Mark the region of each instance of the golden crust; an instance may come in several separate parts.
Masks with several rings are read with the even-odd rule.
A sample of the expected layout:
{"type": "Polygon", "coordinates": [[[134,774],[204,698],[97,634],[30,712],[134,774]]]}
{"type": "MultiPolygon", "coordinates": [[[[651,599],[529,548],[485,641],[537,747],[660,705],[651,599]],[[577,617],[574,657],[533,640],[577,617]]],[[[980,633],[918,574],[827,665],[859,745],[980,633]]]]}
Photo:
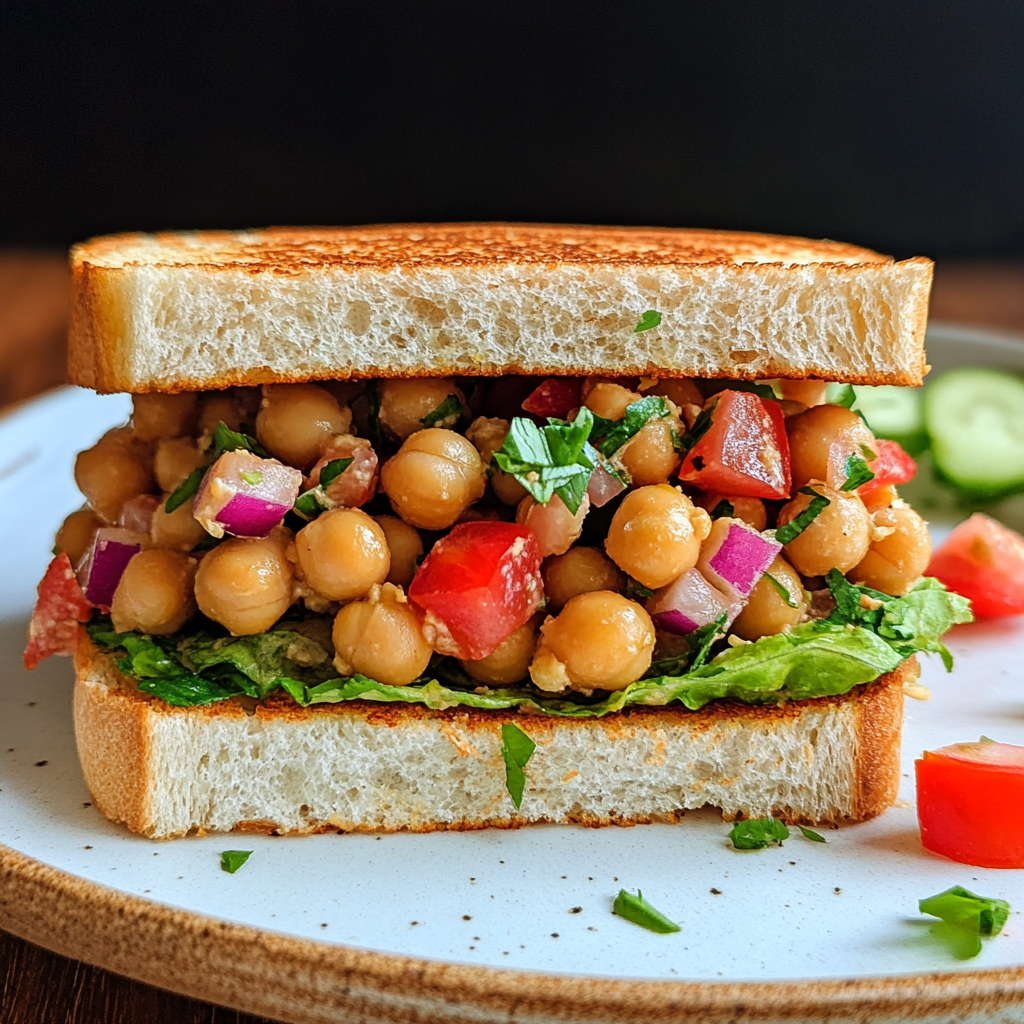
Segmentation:
{"type": "MultiPolygon", "coordinates": [[[[283,694],[275,694],[253,707],[232,700],[196,708],[177,708],[141,692],[116,670],[112,658],[89,642],[83,628],[76,656],[75,724],[83,770],[95,805],[106,817],[144,835],[149,832],[146,793],[153,780],[146,778],[147,735],[153,723],[148,716],[186,716],[210,720],[225,717],[243,719],[252,713],[261,718],[300,722],[324,715],[357,715],[376,728],[399,728],[428,719],[457,726],[461,737],[494,730],[504,723],[524,721],[525,714],[513,710],[491,711],[462,707],[434,710],[421,705],[356,701],[303,708],[283,694]]],[[[528,715],[530,734],[540,746],[555,731],[600,729],[608,739],[626,741],[642,731],[683,727],[694,733],[741,722],[759,727],[798,718],[805,712],[828,706],[856,709],[855,803],[849,815],[813,819],[784,807],[776,809],[776,816],[792,824],[838,824],[860,822],[876,816],[894,803],[898,787],[904,685],[920,674],[916,659],[911,657],[894,671],[846,694],[760,707],[719,700],[693,712],[680,705],[661,707],[631,707],[600,719],[555,718],[537,714],[528,715]]],[[[659,815],[596,815],[579,808],[561,820],[592,827],[679,821],[685,814],[682,810],[659,815]]],[[[376,830],[356,822],[317,822],[298,830],[285,830],[273,821],[255,820],[236,823],[234,831],[278,834],[376,830]]],[[[486,820],[465,819],[453,824],[429,822],[399,829],[418,832],[522,827],[527,821],[487,816],[486,820]]]]}

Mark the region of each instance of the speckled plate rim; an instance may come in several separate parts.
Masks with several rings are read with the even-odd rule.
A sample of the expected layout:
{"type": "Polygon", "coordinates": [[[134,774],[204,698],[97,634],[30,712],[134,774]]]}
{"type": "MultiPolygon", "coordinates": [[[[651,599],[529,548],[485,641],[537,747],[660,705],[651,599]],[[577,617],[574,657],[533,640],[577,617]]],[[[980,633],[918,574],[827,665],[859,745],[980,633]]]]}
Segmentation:
{"type": "Polygon", "coordinates": [[[723,1024],[741,1017],[746,1021],[947,1021],[1024,1020],[1024,967],[855,979],[772,982],[707,982],[622,980],[483,967],[386,954],[286,936],[185,911],[132,896],[53,868],[0,844],[0,927],[45,948],[171,991],[290,1022],[412,1022],[430,1024],[453,1021],[590,1022],[723,1024]]]}

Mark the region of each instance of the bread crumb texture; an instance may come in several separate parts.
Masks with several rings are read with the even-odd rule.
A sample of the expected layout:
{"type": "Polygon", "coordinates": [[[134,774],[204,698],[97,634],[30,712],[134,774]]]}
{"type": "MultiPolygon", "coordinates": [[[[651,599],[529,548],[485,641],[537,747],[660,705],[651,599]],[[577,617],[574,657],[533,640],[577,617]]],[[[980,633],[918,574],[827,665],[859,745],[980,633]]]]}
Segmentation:
{"type": "Polygon", "coordinates": [[[71,382],[105,391],[177,391],[276,381],[452,374],[641,375],[715,378],[813,377],[857,383],[917,385],[924,374],[924,335],[933,264],[922,257],[899,262],[869,250],[834,242],[734,232],[515,224],[440,224],[343,228],[278,228],[261,231],[114,235],[91,240],[72,249],[73,291],[69,368],[71,382]],[[663,313],[660,327],[634,334],[639,317],[648,308],[663,313]]]}
{"type": "Polygon", "coordinates": [[[304,709],[280,695],[251,710],[232,702],[181,710],[142,694],[117,672],[112,659],[83,638],[76,659],[75,726],[83,770],[96,807],[110,819],[153,838],[232,830],[303,834],[325,830],[414,831],[522,826],[533,822],[574,822],[592,826],[678,820],[686,810],[711,805],[722,809],[724,818],[776,816],[791,822],[836,823],[871,818],[893,803],[898,785],[903,682],[917,671],[913,660],[882,679],[846,695],[761,708],[719,703],[695,713],[676,707],[633,709],[599,719],[581,720],[466,709],[431,710],[420,706],[355,702],[304,709]],[[538,745],[528,766],[526,792],[518,812],[506,792],[500,725],[514,720],[538,745]]]}

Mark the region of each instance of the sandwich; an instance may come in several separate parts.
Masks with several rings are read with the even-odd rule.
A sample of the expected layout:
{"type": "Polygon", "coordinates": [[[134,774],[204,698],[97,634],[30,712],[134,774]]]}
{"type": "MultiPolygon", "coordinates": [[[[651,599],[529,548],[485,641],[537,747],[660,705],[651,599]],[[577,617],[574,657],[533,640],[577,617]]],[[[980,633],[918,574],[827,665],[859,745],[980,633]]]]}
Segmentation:
{"type": "Polygon", "coordinates": [[[109,236],[72,249],[71,382],[134,395],[133,419],[79,455],[74,474],[87,502],[63,523],[30,626],[27,665],[55,653],[75,656],[74,720],[81,765],[97,810],[154,839],[225,830],[285,833],[459,829],[564,821],[593,825],[672,821],[709,804],[729,819],[771,817],[802,824],[860,822],[891,806],[897,792],[903,691],[918,676],[917,654],[944,651],[942,633],[971,616],[966,602],[923,575],[931,551],[924,521],[897,495],[914,462],[852,410],[854,384],[920,385],[931,266],[829,241],[726,232],[511,224],[453,224],[109,236]]]}

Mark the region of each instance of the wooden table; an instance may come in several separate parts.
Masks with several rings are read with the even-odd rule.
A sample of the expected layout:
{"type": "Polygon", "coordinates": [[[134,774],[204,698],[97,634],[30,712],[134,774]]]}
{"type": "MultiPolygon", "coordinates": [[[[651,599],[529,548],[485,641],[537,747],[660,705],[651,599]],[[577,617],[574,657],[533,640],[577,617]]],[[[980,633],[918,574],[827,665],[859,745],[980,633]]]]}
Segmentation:
{"type": "MultiPolygon", "coordinates": [[[[162,1024],[259,1024],[259,1018],[174,995],[59,956],[0,932],[0,967],[4,976],[0,997],[0,1021],[4,1024],[162,1024]]],[[[33,252],[0,252],[0,407],[26,399],[64,381],[64,329],[68,305],[66,268],[61,254],[33,252]]],[[[941,263],[937,268],[930,315],[936,319],[991,326],[1024,334],[1024,262],[941,263]]]]}

